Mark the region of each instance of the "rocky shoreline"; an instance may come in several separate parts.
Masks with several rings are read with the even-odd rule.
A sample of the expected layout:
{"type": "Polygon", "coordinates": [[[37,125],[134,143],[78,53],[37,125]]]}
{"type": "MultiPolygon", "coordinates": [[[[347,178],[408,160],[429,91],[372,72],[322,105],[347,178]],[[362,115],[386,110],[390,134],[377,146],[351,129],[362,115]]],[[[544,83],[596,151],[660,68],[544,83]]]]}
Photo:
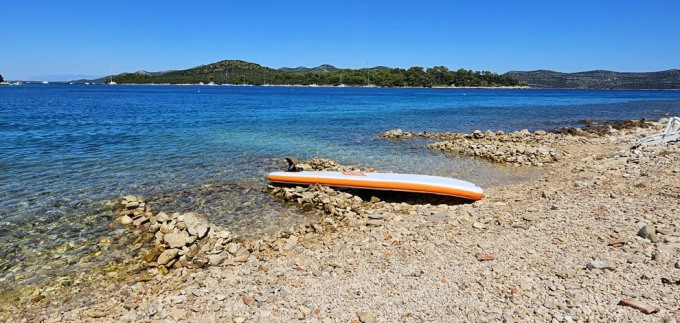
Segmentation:
{"type": "MultiPolygon", "coordinates": [[[[613,128],[595,133],[502,132],[480,131],[469,134],[422,134],[393,131],[380,137],[405,139],[415,137],[442,139],[430,148],[526,167],[544,167],[545,173],[541,180],[488,189],[483,200],[472,203],[442,197],[338,190],[326,187],[266,186],[272,196],[293,207],[316,211],[319,219],[308,224],[293,226],[258,240],[245,240],[193,213],[169,214],[154,209],[142,197],[123,197],[115,223],[139,238],[129,247],[142,249],[139,272],[120,281],[100,280],[84,286],[68,286],[63,294],[49,295],[0,310],[0,319],[7,321],[128,321],[287,322],[296,320],[320,322],[441,322],[460,321],[555,322],[596,321],[677,322],[680,318],[680,184],[680,143],[629,150],[635,140],[657,132],[664,124],[652,121],[644,127],[613,128]]],[[[373,171],[355,166],[343,166],[329,160],[314,159],[301,166],[306,169],[373,171]]]]}

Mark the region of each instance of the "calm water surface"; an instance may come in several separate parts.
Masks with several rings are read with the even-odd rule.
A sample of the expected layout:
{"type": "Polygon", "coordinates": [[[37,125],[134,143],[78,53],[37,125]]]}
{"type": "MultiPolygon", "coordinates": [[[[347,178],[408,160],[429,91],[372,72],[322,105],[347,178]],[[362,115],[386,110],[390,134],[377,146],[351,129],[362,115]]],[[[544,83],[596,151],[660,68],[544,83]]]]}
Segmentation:
{"type": "Polygon", "coordinates": [[[396,128],[421,131],[534,130],[580,125],[581,120],[658,119],[666,115],[680,115],[680,91],[514,90],[257,87],[52,85],[0,86],[0,245],[0,285],[22,280],[15,275],[27,271],[41,273],[63,267],[67,270],[79,270],[79,263],[64,262],[61,267],[44,264],[54,257],[45,251],[66,245],[64,254],[76,257],[93,249],[88,243],[117,236],[107,225],[111,218],[111,202],[124,195],[141,195],[163,202],[152,207],[166,211],[197,211],[208,216],[211,220],[243,234],[304,219],[298,211],[285,208],[262,192],[266,173],[284,168],[283,157],[291,156],[303,159],[318,156],[392,172],[409,172],[462,178],[486,187],[519,181],[533,175],[525,170],[496,166],[479,160],[451,156],[426,150],[422,140],[396,142],[376,139],[377,133],[396,128]]]}

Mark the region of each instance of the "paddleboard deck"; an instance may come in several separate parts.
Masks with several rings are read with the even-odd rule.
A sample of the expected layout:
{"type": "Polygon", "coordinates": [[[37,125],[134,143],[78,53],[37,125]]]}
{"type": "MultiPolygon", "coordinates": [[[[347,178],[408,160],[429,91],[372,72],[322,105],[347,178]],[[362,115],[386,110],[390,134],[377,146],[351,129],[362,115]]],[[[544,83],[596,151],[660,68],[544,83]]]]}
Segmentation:
{"type": "Polygon", "coordinates": [[[436,176],[409,174],[377,173],[354,171],[345,172],[317,171],[296,171],[291,172],[273,172],[268,175],[268,179],[272,182],[280,183],[309,185],[316,184],[339,187],[398,191],[444,195],[452,196],[474,200],[480,200],[484,197],[482,188],[472,183],[456,179],[436,176]]]}

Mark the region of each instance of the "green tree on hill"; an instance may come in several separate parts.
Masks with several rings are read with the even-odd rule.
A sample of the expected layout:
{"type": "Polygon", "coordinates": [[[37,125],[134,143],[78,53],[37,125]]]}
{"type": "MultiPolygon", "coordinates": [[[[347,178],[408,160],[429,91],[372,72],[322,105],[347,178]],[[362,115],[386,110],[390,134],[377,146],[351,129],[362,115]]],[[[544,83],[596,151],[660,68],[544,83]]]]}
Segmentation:
{"type": "Polygon", "coordinates": [[[407,86],[422,87],[428,87],[432,85],[431,80],[425,72],[422,67],[418,66],[414,66],[405,71],[406,84],[407,86]]]}
{"type": "Polygon", "coordinates": [[[431,83],[439,85],[448,86],[454,83],[450,77],[449,68],[442,66],[434,66],[434,67],[426,69],[426,74],[430,75],[431,83]]]}
{"type": "Polygon", "coordinates": [[[4,82],[4,79],[2,75],[0,73],[0,82],[4,82]]]}

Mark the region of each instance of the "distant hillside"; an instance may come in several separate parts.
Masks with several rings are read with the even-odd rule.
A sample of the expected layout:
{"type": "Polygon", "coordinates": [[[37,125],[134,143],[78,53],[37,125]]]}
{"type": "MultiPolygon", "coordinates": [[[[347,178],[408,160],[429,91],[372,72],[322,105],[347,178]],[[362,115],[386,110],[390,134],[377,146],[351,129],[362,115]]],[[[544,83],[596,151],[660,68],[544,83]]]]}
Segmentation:
{"type": "Polygon", "coordinates": [[[546,88],[572,88],[595,89],[680,89],[680,70],[673,69],[659,72],[633,73],[627,73],[598,70],[585,72],[571,73],[564,73],[546,70],[528,71],[513,71],[506,73],[531,87],[546,88]]]}
{"type": "MultiPolygon", "coordinates": [[[[313,68],[302,67],[274,69],[256,64],[239,60],[226,60],[196,67],[190,69],[153,73],[142,71],[121,74],[112,76],[113,81],[119,84],[207,84],[286,85],[323,85],[338,86],[342,85],[353,86],[408,87],[459,86],[486,87],[509,86],[516,86],[520,83],[511,76],[498,74],[486,71],[474,71],[462,69],[452,71],[443,66],[438,66],[427,68],[416,66],[408,69],[392,68],[382,66],[360,69],[340,69],[328,64],[313,68]]],[[[108,81],[108,77],[92,81],[102,83],[108,81]]]]}
{"type": "Polygon", "coordinates": [[[171,72],[175,71],[174,70],[170,70],[155,72],[149,72],[144,70],[140,70],[136,72],[134,72],[138,74],[151,75],[159,75],[171,72]]]}
{"type": "MultiPolygon", "coordinates": [[[[301,66],[293,68],[288,67],[278,68],[279,71],[296,73],[313,72],[330,72],[340,70],[332,65],[324,64],[317,67],[309,68],[301,66]]],[[[382,70],[391,70],[392,68],[384,66],[378,66],[374,67],[364,68],[358,70],[364,71],[369,70],[367,71],[382,70]]]]}
{"type": "Polygon", "coordinates": [[[301,66],[293,68],[287,67],[280,68],[277,70],[284,72],[329,72],[334,71],[339,69],[329,64],[324,64],[317,67],[309,68],[301,66]]]}
{"type": "MultiPolygon", "coordinates": [[[[80,79],[71,81],[71,82],[76,83],[87,83],[85,82],[94,83],[105,83],[109,82],[109,80],[110,76],[106,76],[101,78],[93,79],[80,79]]],[[[144,70],[140,70],[138,71],[133,73],[129,73],[119,74],[122,75],[132,74],[149,75],[160,75],[166,73],[174,71],[172,70],[153,72],[148,72],[144,70]]],[[[113,76],[114,80],[117,76],[113,76]]]]}
{"type": "Polygon", "coordinates": [[[153,73],[143,71],[132,73],[126,73],[113,76],[113,81],[118,83],[137,84],[197,84],[202,82],[207,84],[211,82],[218,84],[225,84],[223,83],[235,84],[246,83],[258,75],[263,75],[263,73],[272,73],[276,71],[253,63],[237,60],[227,60],[200,66],[184,70],[176,70],[153,73]]]}

